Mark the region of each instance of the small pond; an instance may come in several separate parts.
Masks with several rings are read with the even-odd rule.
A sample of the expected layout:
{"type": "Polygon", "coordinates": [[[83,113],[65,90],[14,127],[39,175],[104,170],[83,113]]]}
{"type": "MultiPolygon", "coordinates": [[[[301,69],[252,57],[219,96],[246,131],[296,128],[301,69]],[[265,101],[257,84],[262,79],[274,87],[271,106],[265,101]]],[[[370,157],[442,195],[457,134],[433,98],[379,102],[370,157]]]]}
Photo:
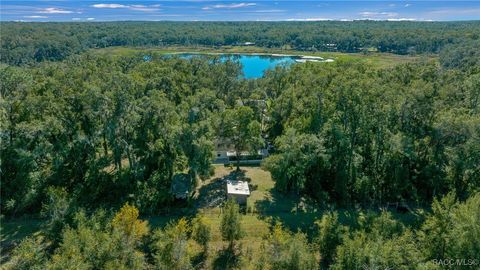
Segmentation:
{"type": "MultiPolygon", "coordinates": [[[[294,56],[274,55],[264,55],[242,54],[221,54],[219,56],[221,61],[232,60],[239,61],[242,66],[242,69],[245,79],[259,78],[264,75],[264,71],[275,68],[278,65],[290,65],[296,62],[299,57],[294,56]]],[[[193,57],[200,57],[205,55],[201,54],[182,53],[177,55],[182,58],[189,59],[193,57]]]]}
{"type": "MultiPolygon", "coordinates": [[[[238,61],[242,66],[243,78],[250,79],[261,78],[266,70],[272,69],[279,65],[288,66],[294,63],[317,62],[329,63],[335,61],[332,59],[327,59],[317,56],[305,56],[297,55],[299,56],[276,54],[219,54],[197,53],[173,53],[164,55],[167,57],[177,56],[183,59],[190,59],[194,57],[200,57],[215,56],[219,57],[220,61],[225,61],[229,60],[238,61]]],[[[150,61],[151,57],[147,55],[144,56],[144,61],[150,61]]]]}

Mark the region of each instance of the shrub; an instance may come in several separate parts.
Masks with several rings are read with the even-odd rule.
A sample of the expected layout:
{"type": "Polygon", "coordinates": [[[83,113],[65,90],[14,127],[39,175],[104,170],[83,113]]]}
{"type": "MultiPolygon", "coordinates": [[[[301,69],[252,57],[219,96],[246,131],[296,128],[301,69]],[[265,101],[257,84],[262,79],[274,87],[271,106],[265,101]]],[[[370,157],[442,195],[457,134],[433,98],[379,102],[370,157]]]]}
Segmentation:
{"type": "Polygon", "coordinates": [[[267,237],[266,241],[262,244],[258,261],[256,267],[258,269],[277,269],[300,270],[317,269],[317,261],[307,241],[306,235],[301,233],[291,234],[290,232],[283,230],[281,226],[277,224],[273,229],[272,233],[267,237]]]}
{"type": "Polygon", "coordinates": [[[363,269],[415,269],[422,264],[422,257],[415,245],[414,236],[410,231],[406,231],[403,235],[395,237],[391,239],[384,239],[380,237],[371,238],[364,231],[355,233],[352,237],[346,238],[343,244],[337,248],[337,253],[334,263],[331,268],[335,270],[346,269],[358,270],[363,269]]]}
{"type": "Polygon", "coordinates": [[[47,191],[47,201],[43,204],[42,211],[42,216],[46,217],[48,220],[45,225],[45,233],[48,239],[54,242],[54,246],[59,241],[62,235],[62,231],[67,223],[66,220],[71,210],[71,198],[70,200],[68,194],[65,189],[66,188],[49,187],[47,191]]]}
{"type": "Polygon", "coordinates": [[[222,217],[220,231],[221,229],[222,239],[229,242],[229,250],[233,250],[235,242],[243,237],[243,232],[241,228],[241,217],[239,213],[239,206],[233,199],[229,199],[226,203],[223,209],[223,213],[222,217]]]}
{"type": "Polygon", "coordinates": [[[44,264],[46,260],[45,248],[46,246],[41,238],[28,237],[21,241],[21,243],[13,250],[12,257],[10,263],[5,265],[6,269],[15,270],[40,270],[44,269],[44,264]]]}
{"type": "Polygon", "coordinates": [[[343,226],[341,226],[338,220],[338,212],[330,212],[323,215],[321,220],[317,221],[318,231],[318,236],[316,240],[318,245],[321,257],[321,262],[324,267],[329,266],[333,260],[336,250],[337,246],[342,243],[342,238],[344,230],[343,226]]]}
{"type": "Polygon", "coordinates": [[[199,215],[192,222],[192,238],[199,244],[203,247],[204,252],[206,252],[208,248],[208,244],[211,238],[211,232],[210,228],[205,222],[205,221],[204,217],[199,215]]]}
{"type": "Polygon", "coordinates": [[[64,230],[60,247],[56,249],[51,261],[48,264],[48,269],[144,269],[146,265],[143,254],[139,249],[135,241],[126,240],[125,233],[120,230],[114,229],[110,223],[106,218],[104,212],[100,211],[88,217],[82,212],[77,213],[75,220],[75,227],[64,230]]]}
{"type": "Polygon", "coordinates": [[[137,241],[139,240],[149,232],[148,222],[142,221],[138,219],[139,213],[138,209],[134,206],[130,205],[126,203],[115,216],[112,221],[112,227],[117,230],[118,230],[126,236],[128,240],[137,241]]]}
{"type": "Polygon", "coordinates": [[[191,261],[191,257],[188,240],[189,227],[186,219],[182,218],[176,223],[171,222],[166,226],[164,230],[156,230],[154,237],[155,239],[153,245],[155,264],[156,269],[168,270],[173,269],[183,270],[184,269],[192,269],[191,261]]]}

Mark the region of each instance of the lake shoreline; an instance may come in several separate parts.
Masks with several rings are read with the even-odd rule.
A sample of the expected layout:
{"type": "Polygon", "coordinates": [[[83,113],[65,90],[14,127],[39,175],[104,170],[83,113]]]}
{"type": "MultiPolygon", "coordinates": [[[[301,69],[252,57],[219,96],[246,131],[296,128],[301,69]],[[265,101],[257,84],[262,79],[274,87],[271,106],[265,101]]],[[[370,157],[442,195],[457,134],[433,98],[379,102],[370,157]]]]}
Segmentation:
{"type": "MultiPolygon", "coordinates": [[[[177,57],[181,59],[189,60],[194,58],[213,57],[217,57],[221,62],[232,61],[238,61],[242,67],[242,77],[246,79],[255,79],[263,77],[266,71],[273,69],[277,66],[281,65],[284,66],[289,66],[293,64],[298,63],[300,59],[304,59],[300,56],[297,56],[274,54],[236,53],[225,53],[209,52],[205,53],[201,52],[174,52],[176,53],[163,54],[162,57],[177,57]]],[[[148,55],[143,56],[147,57],[148,55]]]]}
{"type": "Polygon", "coordinates": [[[395,66],[399,64],[406,63],[422,59],[438,61],[438,55],[432,54],[426,54],[413,56],[407,55],[398,55],[390,53],[372,52],[367,54],[357,53],[351,53],[328,51],[300,51],[292,49],[270,48],[251,46],[248,47],[236,46],[206,47],[200,46],[113,46],[106,48],[94,48],[89,51],[98,54],[105,54],[117,56],[126,56],[141,53],[149,53],[162,55],[167,54],[192,53],[201,53],[214,55],[221,54],[241,54],[264,55],[280,55],[296,57],[301,56],[319,56],[325,58],[331,58],[336,61],[349,62],[362,62],[366,64],[370,64],[378,68],[386,68],[395,66]]]}
{"type": "Polygon", "coordinates": [[[209,55],[240,55],[261,56],[282,57],[305,57],[305,55],[285,54],[267,53],[257,52],[259,53],[253,52],[244,53],[242,52],[213,52],[193,51],[178,51],[180,52],[164,53],[167,54],[188,54],[209,55]]]}
{"type": "Polygon", "coordinates": [[[277,53],[260,53],[252,52],[248,53],[234,52],[209,52],[194,51],[190,52],[181,52],[163,53],[166,55],[202,55],[223,56],[227,55],[250,56],[260,56],[276,58],[291,58],[297,63],[315,62],[318,63],[328,63],[335,62],[335,58],[331,57],[326,58],[318,56],[308,55],[281,54],[277,53]]]}

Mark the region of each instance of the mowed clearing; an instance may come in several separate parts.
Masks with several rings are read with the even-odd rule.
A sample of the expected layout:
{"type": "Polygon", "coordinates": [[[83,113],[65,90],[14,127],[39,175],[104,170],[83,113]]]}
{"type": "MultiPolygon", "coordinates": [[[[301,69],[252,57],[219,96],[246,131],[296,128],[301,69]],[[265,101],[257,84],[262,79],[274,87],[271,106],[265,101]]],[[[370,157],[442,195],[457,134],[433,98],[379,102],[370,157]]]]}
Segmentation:
{"type": "MultiPolygon", "coordinates": [[[[301,230],[309,233],[315,229],[315,220],[321,218],[321,212],[307,205],[304,199],[300,199],[296,196],[282,195],[275,191],[273,182],[270,173],[258,167],[242,167],[240,172],[221,165],[216,165],[214,175],[209,179],[199,184],[191,204],[194,212],[202,214],[205,218],[206,223],[210,226],[212,235],[206,260],[199,263],[201,269],[216,269],[218,260],[223,260],[222,255],[227,245],[222,239],[220,230],[221,218],[221,206],[226,199],[225,188],[225,180],[234,179],[248,181],[251,193],[246,206],[242,210],[242,216],[241,223],[244,236],[239,242],[237,252],[242,252],[244,260],[254,259],[258,253],[263,239],[268,235],[272,226],[277,223],[281,223],[286,228],[294,232],[301,230]]],[[[178,220],[181,216],[174,216],[165,215],[148,218],[152,227],[163,227],[167,222],[178,220]]],[[[192,250],[198,257],[201,252],[201,248],[191,241],[192,250]]]]}
{"type": "MultiPolygon", "coordinates": [[[[219,228],[221,221],[221,207],[226,200],[225,187],[225,183],[226,179],[235,179],[248,181],[251,193],[247,203],[247,207],[242,209],[242,225],[245,235],[242,241],[244,247],[256,248],[259,244],[259,240],[269,233],[269,228],[274,224],[279,222],[292,231],[313,229],[315,219],[321,217],[321,212],[313,209],[307,206],[304,199],[299,199],[295,196],[283,195],[275,191],[274,187],[274,183],[269,172],[264,170],[259,167],[242,167],[240,172],[221,165],[215,165],[215,174],[209,179],[199,184],[192,202],[192,210],[203,215],[210,226],[212,231],[212,237],[211,248],[218,250],[227,244],[222,242],[219,228]]],[[[163,227],[167,222],[181,218],[181,215],[162,215],[148,218],[152,227],[163,227]]]]}

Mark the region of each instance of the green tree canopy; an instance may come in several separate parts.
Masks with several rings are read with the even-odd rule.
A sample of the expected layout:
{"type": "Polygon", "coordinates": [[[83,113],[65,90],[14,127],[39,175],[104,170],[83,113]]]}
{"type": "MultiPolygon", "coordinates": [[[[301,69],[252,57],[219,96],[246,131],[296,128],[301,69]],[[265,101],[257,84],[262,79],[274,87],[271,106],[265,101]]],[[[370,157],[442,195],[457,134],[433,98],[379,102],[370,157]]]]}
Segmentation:
{"type": "Polygon", "coordinates": [[[236,152],[237,166],[237,171],[239,169],[241,154],[245,151],[252,152],[265,145],[261,136],[261,125],[255,118],[253,110],[249,107],[245,106],[238,106],[234,108],[226,110],[224,114],[221,128],[222,130],[223,137],[231,141],[236,152]]]}

